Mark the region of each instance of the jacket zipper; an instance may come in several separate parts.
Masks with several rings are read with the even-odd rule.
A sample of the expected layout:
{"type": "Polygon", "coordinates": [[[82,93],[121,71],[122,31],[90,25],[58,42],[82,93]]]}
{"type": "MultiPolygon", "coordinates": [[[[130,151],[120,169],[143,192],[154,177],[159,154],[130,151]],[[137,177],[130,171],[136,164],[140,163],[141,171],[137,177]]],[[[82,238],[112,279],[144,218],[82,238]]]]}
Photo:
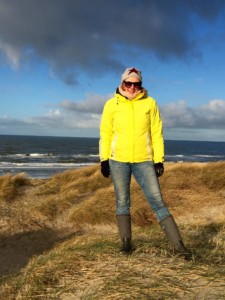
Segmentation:
{"type": "Polygon", "coordinates": [[[135,145],[135,125],[134,110],[134,101],[131,101],[132,109],[132,120],[133,124],[132,137],[132,162],[134,162],[135,145]]]}

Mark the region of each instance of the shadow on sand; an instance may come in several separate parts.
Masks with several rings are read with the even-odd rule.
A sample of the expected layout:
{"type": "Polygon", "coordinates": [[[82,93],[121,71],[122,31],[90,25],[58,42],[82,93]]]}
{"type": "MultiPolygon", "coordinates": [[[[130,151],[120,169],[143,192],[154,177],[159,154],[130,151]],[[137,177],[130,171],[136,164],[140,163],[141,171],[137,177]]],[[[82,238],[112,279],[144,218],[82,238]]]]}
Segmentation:
{"type": "Polygon", "coordinates": [[[70,238],[77,235],[82,235],[82,233],[80,232],[71,233],[71,231],[67,233],[60,233],[48,228],[39,230],[19,233],[10,236],[6,236],[0,235],[0,276],[8,275],[19,272],[22,268],[26,266],[30,259],[35,255],[39,255],[46,251],[51,249],[55,244],[61,242],[70,238]]]}

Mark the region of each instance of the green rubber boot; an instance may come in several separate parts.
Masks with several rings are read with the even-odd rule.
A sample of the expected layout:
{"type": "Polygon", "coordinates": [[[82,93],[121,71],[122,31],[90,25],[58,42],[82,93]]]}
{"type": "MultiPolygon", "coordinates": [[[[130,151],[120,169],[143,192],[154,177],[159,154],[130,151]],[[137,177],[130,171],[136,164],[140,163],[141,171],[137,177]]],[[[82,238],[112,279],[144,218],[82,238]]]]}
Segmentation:
{"type": "Polygon", "coordinates": [[[173,216],[168,216],[170,217],[167,217],[160,222],[160,224],[165,233],[166,237],[168,240],[172,245],[176,251],[180,253],[182,257],[187,260],[191,260],[192,258],[192,254],[190,250],[186,248],[183,242],[178,228],[173,216]]]}
{"type": "Polygon", "coordinates": [[[131,241],[131,218],[130,214],[126,215],[116,215],[118,227],[120,235],[122,242],[121,252],[122,252],[125,254],[131,254],[134,249],[133,249],[131,241]]]}

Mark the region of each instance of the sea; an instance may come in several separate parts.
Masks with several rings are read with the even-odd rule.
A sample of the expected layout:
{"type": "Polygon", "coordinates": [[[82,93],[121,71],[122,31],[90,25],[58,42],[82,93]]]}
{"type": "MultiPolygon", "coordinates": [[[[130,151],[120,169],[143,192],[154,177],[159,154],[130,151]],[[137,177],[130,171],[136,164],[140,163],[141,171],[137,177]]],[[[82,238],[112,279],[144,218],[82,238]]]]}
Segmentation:
{"type": "MultiPolygon", "coordinates": [[[[0,176],[9,173],[16,174],[24,171],[29,177],[36,178],[47,178],[57,173],[70,169],[74,169],[99,163],[99,138],[65,137],[30,136],[0,135],[0,176]]],[[[165,140],[165,161],[170,162],[208,162],[225,161],[225,142],[191,141],[165,140]]]]}

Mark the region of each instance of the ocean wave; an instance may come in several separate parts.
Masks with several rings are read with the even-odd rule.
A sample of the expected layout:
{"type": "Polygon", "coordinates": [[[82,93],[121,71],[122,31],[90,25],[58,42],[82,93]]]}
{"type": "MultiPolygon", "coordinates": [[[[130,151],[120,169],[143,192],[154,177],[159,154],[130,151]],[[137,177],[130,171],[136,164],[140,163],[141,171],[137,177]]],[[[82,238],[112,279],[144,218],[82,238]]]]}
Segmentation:
{"type": "Polygon", "coordinates": [[[99,154],[95,154],[87,153],[88,154],[82,153],[71,154],[65,153],[58,153],[60,154],[54,153],[17,153],[13,154],[9,153],[10,154],[5,153],[7,154],[0,154],[0,158],[8,157],[9,158],[30,158],[28,157],[34,158],[41,157],[39,158],[46,157],[76,157],[74,158],[79,157],[99,157],[99,154]]]}
{"type": "Polygon", "coordinates": [[[166,161],[175,161],[173,162],[182,161],[180,160],[187,162],[203,162],[218,161],[225,160],[225,155],[217,155],[199,154],[193,154],[187,155],[189,154],[183,155],[179,155],[175,154],[177,155],[166,155],[165,158],[166,161]]]}
{"type": "Polygon", "coordinates": [[[27,160],[48,158],[52,158],[53,159],[57,157],[57,156],[52,154],[52,153],[47,154],[41,153],[33,153],[25,154],[27,153],[19,154],[21,153],[17,153],[15,154],[8,154],[0,155],[0,160],[9,160],[9,159],[13,161],[14,160],[27,160]]]}
{"type": "Polygon", "coordinates": [[[195,157],[210,158],[224,158],[225,156],[221,155],[209,155],[197,154],[199,155],[194,155],[195,157]]]}
{"type": "Polygon", "coordinates": [[[0,168],[5,169],[13,169],[11,168],[18,169],[40,169],[38,168],[42,169],[46,168],[49,169],[57,168],[55,169],[66,168],[76,168],[80,166],[85,166],[92,165],[94,164],[89,162],[73,163],[13,163],[1,162],[0,164],[0,168]]]}

